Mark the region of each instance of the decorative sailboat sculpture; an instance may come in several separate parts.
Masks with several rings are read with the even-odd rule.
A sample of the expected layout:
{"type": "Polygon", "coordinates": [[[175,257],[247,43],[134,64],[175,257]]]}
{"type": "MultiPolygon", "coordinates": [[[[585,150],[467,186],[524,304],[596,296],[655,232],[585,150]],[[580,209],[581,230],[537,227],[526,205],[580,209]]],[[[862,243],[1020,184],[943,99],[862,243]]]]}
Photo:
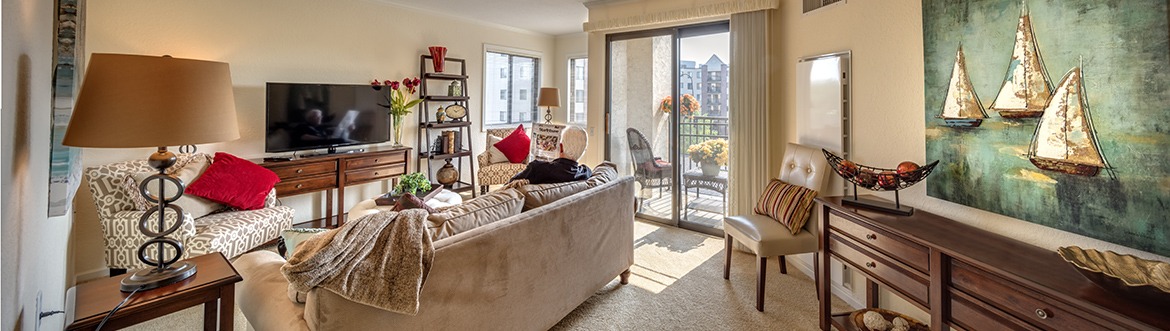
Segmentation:
{"type": "Polygon", "coordinates": [[[1045,108],[1036,128],[1028,153],[1029,159],[1037,168],[1090,177],[1095,176],[1102,170],[1110,167],[1100,150],[1092,120],[1083,82],[1082,70],[1079,66],[1073,68],[1063,77],[1045,108]]]}
{"type": "Polygon", "coordinates": [[[982,121],[987,115],[973,87],[967,72],[965,61],[965,56],[961,44],[958,49],[942,111],[937,117],[944,119],[945,125],[953,127],[977,127],[981,125],[982,121]]]}
{"type": "Polygon", "coordinates": [[[1013,52],[1006,76],[995,101],[991,104],[990,109],[997,111],[1003,118],[1027,118],[1040,117],[1051,94],[1052,87],[1033,33],[1030,16],[1026,4],[1022,6],[1017,28],[1013,52]]]}

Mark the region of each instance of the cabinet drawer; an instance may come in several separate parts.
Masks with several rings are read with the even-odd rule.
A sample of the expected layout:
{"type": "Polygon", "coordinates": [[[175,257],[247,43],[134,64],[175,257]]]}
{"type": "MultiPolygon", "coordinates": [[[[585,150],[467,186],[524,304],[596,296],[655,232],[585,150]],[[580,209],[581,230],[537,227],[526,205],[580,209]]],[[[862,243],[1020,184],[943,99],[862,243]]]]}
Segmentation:
{"type": "Polygon", "coordinates": [[[316,191],[337,187],[337,176],[331,173],[308,177],[301,177],[291,180],[283,180],[275,186],[276,191],[278,196],[287,196],[316,191]]]}
{"type": "Polygon", "coordinates": [[[404,174],[406,170],[406,164],[400,164],[377,168],[349,171],[346,172],[345,181],[346,185],[350,185],[383,179],[404,174]]]}
{"type": "Polygon", "coordinates": [[[994,304],[1005,312],[1041,328],[1051,330],[1100,330],[1107,329],[1090,321],[1091,315],[1061,303],[1037,291],[1015,283],[989,272],[958,260],[953,260],[951,264],[952,286],[978,299],[994,304]]]}
{"type": "Polygon", "coordinates": [[[896,259],[901,262],[924,273],[929,273],[929,248],[888,232],[871,226],[835,216],[830,216],[830,226],[855,240],[896,259]]]}
{"type": "Polygon", "coordinates": [[[949,319],[960,327],[967,330],[1041,330],[1002,312],[960,292],[951,288],[951,315],[949,319]]]}
{"type": "Polygon", "coordinates": [[[337,162],[331,160],[327,162],[319,162],[295,165],[287,166],[270,167],[269,169],[275,173],[283,180],[297,179],[303,177],[334,172],[337,170],[337,162]]]}
{"type": "Polygon", "coordinates": [[[830,236],[829,247],[830,251],[838,256],[843,260],[852,264],[856,268],[873,276],[879,281],[909,296],[909,298],[925,307],[929,307],[928,281],[925,276],[906,267],[900,263],[891,261],[888,256],[869,250],[847,238],[840,236],[833,232],[830,236]]]}
{"type": "Polygon", "coordinates": [[[351,170],[389,165],[406,162],[406,152],[404,151],[370,156],[358,157],[346,160],[346,169],[351,170]]]}

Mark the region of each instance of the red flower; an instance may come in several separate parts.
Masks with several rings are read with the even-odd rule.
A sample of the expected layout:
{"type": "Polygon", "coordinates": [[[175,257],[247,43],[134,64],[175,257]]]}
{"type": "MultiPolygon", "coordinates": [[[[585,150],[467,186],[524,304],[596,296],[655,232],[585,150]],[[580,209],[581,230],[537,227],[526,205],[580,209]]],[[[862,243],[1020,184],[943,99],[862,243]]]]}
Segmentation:
{"type": "Polygon", "coordinates": [[[372,86],[381,86],[382,84],[381,82],[375,79],[371,83],[372,86]]]}
{"type": "Polygon", "coordinates": [[[383,81],[383,84],[388,86],[391,85],[392,81],[388,80],[384,80],[386,81],[383,81]]]}
{"type": "Polygon", "coordinates": [[[420,79],[416,77],[416,78],[413,79],[413,85],[416,86],[420,86],[420,79]]]}
{"type": "Polygon", "coordinates": [[[399,82],[393,81],[388,81],[386,84],[390,86],[390,88],[394,90],[398,90],[399,88],[399,82]]]}

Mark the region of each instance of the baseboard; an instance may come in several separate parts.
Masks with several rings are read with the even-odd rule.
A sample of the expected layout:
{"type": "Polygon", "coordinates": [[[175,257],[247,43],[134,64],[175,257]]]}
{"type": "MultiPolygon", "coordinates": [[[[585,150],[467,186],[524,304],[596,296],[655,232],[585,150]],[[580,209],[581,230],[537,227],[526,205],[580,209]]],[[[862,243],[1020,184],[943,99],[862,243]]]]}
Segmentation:
{"type": "Polygon", "coordinates": [[[74,284],[80,284],[92,280],[109,277],[109,268],[99,268],[93,270],[82,273],[76,274],[74,278],[74,284]]]}
{"type": "MultiPolygon", "coordinates": [[[[854,296],[851,290],[845,288],[838,284],[833,283],[831,286],[831,292],[851,307],[855,309],[860,309],[864,307],[863,302],[854,296]]],[[[792,266],[809,277],[814,279],[815,282],[813,267],[805,263],[802,259],[796,258],[785,259],[791,267],[792,266]]]]}

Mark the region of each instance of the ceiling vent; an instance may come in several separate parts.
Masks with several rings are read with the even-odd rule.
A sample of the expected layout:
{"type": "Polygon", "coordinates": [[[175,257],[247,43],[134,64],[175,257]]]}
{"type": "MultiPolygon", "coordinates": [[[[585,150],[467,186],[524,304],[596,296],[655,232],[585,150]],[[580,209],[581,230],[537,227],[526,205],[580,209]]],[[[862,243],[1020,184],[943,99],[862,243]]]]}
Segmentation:
{"type": "Polygon", "coordinates": [[[813,11],[833,4],[840,3],[844,3],[846,0],[803,0],[803,13],[808,13],[813,11]]]}

